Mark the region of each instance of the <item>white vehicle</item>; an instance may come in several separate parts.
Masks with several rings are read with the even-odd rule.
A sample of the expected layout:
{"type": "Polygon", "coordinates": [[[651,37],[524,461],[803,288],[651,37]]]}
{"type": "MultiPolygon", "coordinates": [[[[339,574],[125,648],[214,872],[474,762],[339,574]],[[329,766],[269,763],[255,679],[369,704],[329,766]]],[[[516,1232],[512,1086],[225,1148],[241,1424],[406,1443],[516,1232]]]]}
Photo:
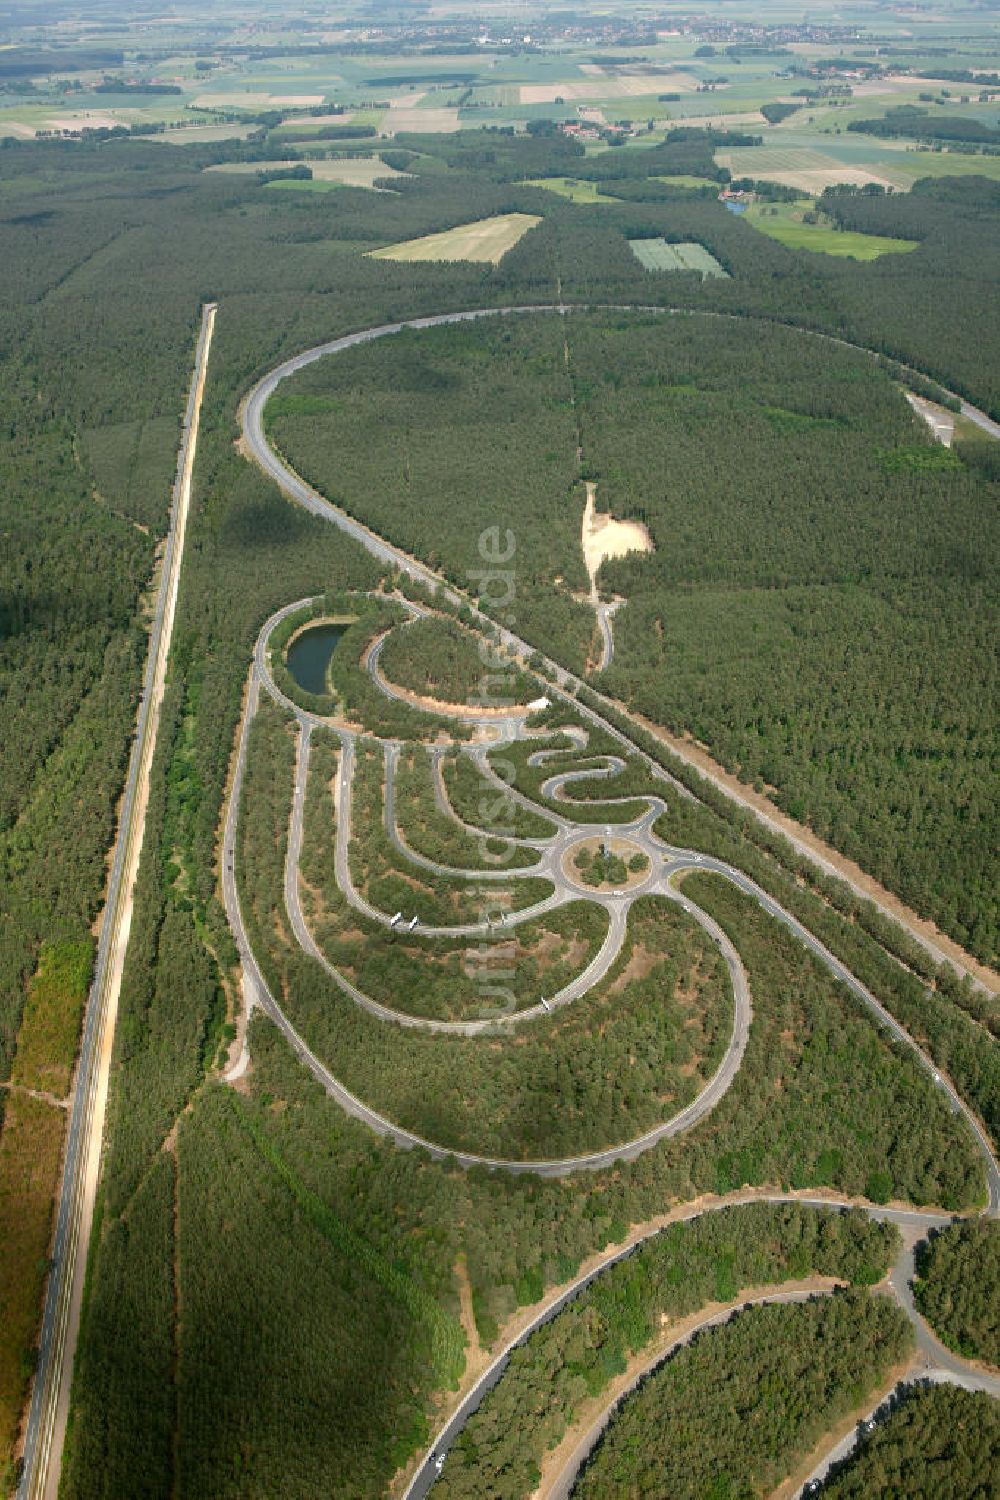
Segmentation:
{"type": "Polygon", "coordinates": [[[389,922],[390,928],[394,928],[400,921],[402,917],[402,911],[397,911],[391,918],[389,922]]]}
{"type": "Polygon", "coordinates": [[[414,915],[410,921],[407,926],[407,931],[413,931],[417,925],[419,920],[417,915],[414,915]]]}
{"type": "Polygon", "coordinates": [[[542,1006],[545,1010],[547,1012],[551,1011],[551,1006],[547,999],[544,996],[540,997],[540,1002],[542,1006]]]}
{"type": "Polygon", "coordinates": [[[433,1461],[436,1471],[440,1473],[443,1468],[447,1453],[437,1453],[433,1455],[433,1461]]]}

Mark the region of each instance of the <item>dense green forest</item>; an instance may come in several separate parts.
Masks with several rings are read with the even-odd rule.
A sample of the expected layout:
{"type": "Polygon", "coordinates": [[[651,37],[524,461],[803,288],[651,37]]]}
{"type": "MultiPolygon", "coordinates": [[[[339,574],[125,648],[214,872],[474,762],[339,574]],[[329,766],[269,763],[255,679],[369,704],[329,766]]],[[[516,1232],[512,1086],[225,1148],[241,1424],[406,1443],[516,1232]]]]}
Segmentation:
{"type": "Polygon", "coordinates": [[[887,1268],[896,1244],[896,1231],[855,1212],[822,1211],[797,1205],[760,1203],[706,1213],[688,1222],[675,1223],[642,1244],[633,1254],[604,1272],[555,1317],[513,1352],[499,1384],[486,1396],[456,1442],[440,1480],[444,1500],[520,1500],[537,1486],[543,1454],[558,1444],[585,1401],[601,1395],[613,1377],[625,1370],[629,1359],[670,1338],[671,1326],[709,1302],[733,1302],[742,1290],[818,1274],[864,1284],[876,1280],[887,1268]]]}
{"type": "Polygon", "coordinates": [[[503,708],[532,701],[539,693],[538,683],[518,671],[506,657],[450,619],[429,616],[390,634],[381,654],[380,664],[389,682],[434,699],[455,704],[503,708]]]}
{"type": "Polygon", "coordinates": [[[468,755],[455,755],[442,760],[442,777],[448,801],[457,817],[471,827],[480,828],[495,834],[521,838],[545,838],[554,835],[555,827],[540,814],[514,800],[507,789],[513,787],[516,769],[503,768],[505,786],[498,787],[497,782],[485,778],[474,761],[468,755]]]}
{"type": "Polygon", "coordinates": [[[635,1395],[625,1399],[572,1491],[581,1500],[644,1496],[652,1500],[690,1500],[712,1493],[745,1498],[771,1491],[827,1431],[882,1383],[891,1367],[909,1355],[913,1335],[903,1313],[887,1299],[852,1290],[798,1304],[755,1307],[737,1313],[724,1327],[704,1332],[647,1378],[635,1395]]]}
{"type": "Polygon", "coordinates": [[[936,113],[932,114],[925,108],[912,105],[903,105],[886,112],[881,118],[853,120],[848,123],[848,130],[889,138],[900,137],[909,139],[956,142],[977,145],[1000,145],[1000,131],[981,119],[936,113]]]}
{"type": "MultiPolygon", "coordinates": [[[[454,143],[442,136],[418,143],[427,158],[404,193],[274,193],[251,178],[200,172],[235,148],[116,140],[14,144],[0,151],[4,474],[0,628],[3,941],[0,994],[4,1071],[42,939],[83,940],[98,907],[145,649],[138,611],[165,519],[176,435],[201,301],[219,300],[167,701],[163,712],[115,1051],[101,1206],[91,1259],[64,1488],[69,1499],[269,1494],[376,1496],[423,1437],[434,1396],[451,1375],[436,1318],[389,1270],[398,1268],[457,1326],[456,1257],[466,1256],[479,1329],[485,1336],[631,1223],[709,1187],[785,1176],[966,1203],[980,1191],[978,1163],[928,1091],[891,1054],[831,1136],[841,1161],[824,1158],[823,1100],[840,1088],[840,1059],[815,1051],[790,1074],[779,1041],[787,999],[778,999],[753,1066],[701,1135],[570,1187],[459,1171],[383,1145],[329,1103],[264,1021],[254,1022],[246,1091],[234,1096],[210,1081],[231,1009],[233,949],[216,894],[216,835],[243,687],[257,630],[273,609],[328,589],[376,587],[379,570],[341,534],[287,505],[235,449],[237,398],[279,358],[358,326],[455,307],[552,299],[661,302],[795,319],[879,346],[997,411],[996,193],[973,180],[843,207],[871,227],[921,240],[912,255],[866,266],[824,261],[766,240],[713,202],[607,203],[594,213],[446,156],[454,143]],[[410,265],[366,259],[363,250],[513,208],[546,218],[500,265],[410,265]],[[643,272],[626,244],[634,231],[704,242],[731,273],[726,282],[643,272]],[[773,1121],[811,1124],[793,1155],[770,1144],[773,1121]],[[780,1073],[795,1100],[757,1088],[780,1073]]],[[[996,1046],[960,991],[933,989],[883,956],[869,932],[792,878],[736,821],[677,806],[674,826],[707,829],[778,884],[927,1041],[996,1125],[996,1046]]],[[[549,429],[570,432],[568,449],[533,448],[534,414],[522,400],[510,451],[490,450],[476,477],[485,488],[519,454],[539,467],[570,512],[560,526],[573,567],[580,535],[569,384],[553,383],[549,429]]],[[[550,592],[531,620],[528,583],[550,555],[539,517],[518,534],[518,629],[544,629],[567,662],[586,650],[593,618],[581,603],[550,592]]],[[[465,756],[445,778],[467,815],[492,792],[465,756]]],[[[777,944],[782,995],[812,996],[812,982],[777,944]]],[[[567,171],[565,152],[533,140],[532,172],[567,171]]],[[[824,998],[815,1029],[837,1041],[845,1011],[824,998]]],[[[776,940],[740,915],[750,961],[776,940]]],[[[482,524],[497,525],[512,494],[498,484],[482,524]]],[[[427,356],[424,335],[410,346],[418,381],[427,356]]],[[[477,433],[463,433],[460,446],[484,455],[477,433]]],[[[555,383],[560,364],[537,351],[555,383]]]]}
{"type": "Polygon", "coordinates": [[[949,1384],[906,1388],[901,1399],[848,1460],[823,1484],[822,1495],[833,1500],[865,1500],[874,1495],[899,1495],[914,1500],[986,1500],[995,1492],[1000,1456],[1000,1403],[983,1393],[971,1392],[949,1384]]]}
{"type": "Polygon", "coordinates": [[[965,1357],[983,1360],[1000,1367],[1000,1225],[991,1219],[951,1225],[933,1235],[919,1250],[915,1291],[920,1310],[946,1343],[965,1357]]]}

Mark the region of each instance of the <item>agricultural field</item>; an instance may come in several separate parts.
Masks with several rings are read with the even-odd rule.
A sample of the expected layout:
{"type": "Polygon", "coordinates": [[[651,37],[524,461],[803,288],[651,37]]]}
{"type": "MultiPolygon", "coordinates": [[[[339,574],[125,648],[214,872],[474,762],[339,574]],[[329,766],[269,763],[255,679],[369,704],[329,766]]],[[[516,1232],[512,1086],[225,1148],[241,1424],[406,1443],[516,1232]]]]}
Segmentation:
{"type": "Polygon", "coordinates": [[[817,147],[773,145],[733,149],[717,153],[718,164],[728,169],[734,178],[766,179],[798,190],[805,194],[819,194],[827,187],[842,183],[859,187],[872,184],[885,188],[896,186],[889,168],[883,168],[883,164],[844,162],[817,142],[817,147]]]}
{"type": "Polygon", "coordinates": [[[777,241],[792,248],[852,258],[861,261],[877,260],[881,255],[905,253],[916,248],[916,241],[844,231],[828,220],[817,222],[816,206],[814,200],[804,199],[792,204],[777,205],[764,202],[751,204],[746,211],[745,221],[777,241]]]}
{"type": "Polygon", "coordinates": [[[545,179],[530,179],[527,185],[542,188],[576,204],[586,204],[606,201],[599,192],[597,184],[588,181],[563,177],[554,177],[545,179]]]}
{"type": "MultiPolygon", "coordinates": [[[[312,180],[277,179],[268,185],[319,191],[341,185],[374,190],[377,181],[407,178],[408,174],[402,173],[387,165],[378,156],[353,156],[320,160],[312,160],[307,163],[312,180]]],[[[255,174],[264,171],[270,173],[286,170],[301,164],[296,160],[287,159],[265,162],[234,162],[211,167],[206,170],[220,173],[255,174]]]]}
{"type": "Polygon", "coordinates": [[[705,246],[690,242],[667,242],[660,238],[629,240],[630,246],[637,260],[649,271],[696,271],[701,273],[703,279],[707,277],[726,278],[728,274],[705,246]]]}
{"type": "Polygon", "coordinates": [[[528,231],[542,221],[538,216],[519,213],[495,216],[409,241],[399,243],[370,252],[373,258],[404,262],[425,261],[460,261],[485,262],[497,265],[528,231]]]}

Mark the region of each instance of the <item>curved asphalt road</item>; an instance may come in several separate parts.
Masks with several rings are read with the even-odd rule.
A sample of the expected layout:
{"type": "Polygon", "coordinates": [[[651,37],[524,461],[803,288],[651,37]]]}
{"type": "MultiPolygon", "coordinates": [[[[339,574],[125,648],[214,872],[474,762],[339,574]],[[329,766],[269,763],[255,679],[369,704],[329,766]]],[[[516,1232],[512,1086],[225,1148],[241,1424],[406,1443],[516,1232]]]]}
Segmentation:
{"type": "MultiPolygon", "coordinates": [[[[582,1170],[597,1170],[640,1154],[662,1140],[687,1130],[714,1107],[736,1076],[748,1039],[752,1010],[745,974],[739,956],[723,930],[690,903],[684,905],[724,953],[734,987],[735,1017],[732,1039],[718,1070],[695,1100],[672,1118],[631,1141],[600,1151],[565,1159],[520,1161],[452,1151],[394,1124],[348,1091],[314,1054],[276,1000],[254,956],[242,916],[235,870],[238,814],[251,727],[258,706],[264,636],[262,632],[251,675],[223,838],[223,900],[243,967],[247,1012],[258,1006],[268,1014],[315,1078],[346,1112],[402,1148],[423,1147],[434,1159],[454,1161],[463,1167],[483,1166],[511,1173],[558,1177],[582,1170]]],[[[432,1022],[390,1011],[361,993],[333,968],[318,949],[303,919],[297,889],[311,729],[307,715],[294,710],[301,726],[285,874],[285,897],[295,934],[307,952],[319,961],[349,997],[378,1018],[442,1031],[448,1023],[432,1022]]],[[[624,902],[614,906],[607,939],[587,969],[572,982],[563,1004],[594,984],[596,968],[609,966],[624,937],[627,907],[624,902]]],[[[337,802],[337,841],[348,824],[349,779],[337,802]]],[[[342,736],[342,762],[353,750],[353,735],[342,736]]],[[[666,885],[661,893],[671,899],[682,899],[666,885]]],[[[531,1012],[520,1012],[510,1020],[526,1019],[531,1012]]],[[[270,676],[263,673],[267,687],[271,688],[270,676]]],[[[556,895],[554,905],[567,898],[556,895]]]]}
{"type": "MultiPolygon", "coordinates": [[[[601,1167],[636,1156],[663,1139],[687,1129],[714,1107],[735,1077],[746,1046],[752,1012],[746,978],[737,952],[716,923],[674,888],[674,878],[688,870],[706,869],[729,879],[783,925],[861,1001],[897,1042],[908,1047],[972,1128],[984,1160],[988,1189],[987,1214],[1000,1210],[1000,1174],[987,1137],[974,1114],[890,1013],[804,926],[742,872],[717,859],[666,845],[650,828],[660,803],[653,794],[644,794],[649,809],[636,824],[616,826],[616,831],[634,838],[650,859],[650,876],[632,891],[598,898],[609,910],[613,923],[601,952],[563,997],[563,1003],[585,991],[598,969],[613,960],[613,946],[623,940],[627,908],[637,894],[654,893],[681,902],[685,910],[708,932],[727,960],[734,989],[736,1017],[731,1044],[716,1074],[695,1101],[678,1115],[634,1140],[606,1150],[567,1159],[521,1162],[449,1151],[393,1124],[350,1094],[311,1053],[269,991],[255,961],[250,970],[250,1004],[255,996],[273,1017],[324,1087],[351,1113],[403,1146],[420,1145],[439,1158],[452,1157],[461,1163],[552,1176],[601,1167]]],[[[378,1005],[347,982],[321,954],[302,917],[297,885],[309,750],[309,716],[291,706],[301,730],[285,878],[286,903],[297,937],[350,997],[379,1018],[412,1025],[422,1023],[378,1005]]],[[[336,785],[337,820],[336,839],[338,884],[350,900],[348,860],[353,733],[341,730],[341,764],[336,785]]],[[[256,646],[252,679],[260,677],[280,702],[289,703],[274,685],[267,669],[265,643],[270,630],[285,610],[267,622],[256,646]]],[[[223,892],[242,956],[250,951],[233,883],[223,892]]],[[[555,847],[595,833],[594,825],[576,826],[558,816],[555,847]]],[[[589,892],[575,889],[565,877],[565,862],[559,864],[559,885],[545,908],[589,892]]],[[[236,800],[234,796],[227,819],[224,856],[225,873],[232,874],[236,800]]],[[[258,700],[252,691],[241,735],[238,771],[241,779],[249,722],[258,700]]],[[[373,909],[354,891],[354,904],[375,920],[388,923],[388,916],[373,909]]],[[[618,768],[610,763],[587,774],[609,775],[618,768]]],[[[437,1023],[430,1029],[451,1029],[456,1023],[437,1023]]],[[[440,929],[445,935],[462,935],[462,929],[440,929]]],[[[535,809],[530,799],[517,792],[524,806],[535,809]]],[[[569,768],[552,780],[574,775],[569,768]]],[[[486,762],[485,774],[496,776],[486,762]]]]}
{"type": "MultiPolygon", "coordinates": [[[[739,1192],[706,1206],[682,1209],[670,1216],[670,1223],[687,1222],[731,1206],[758,1202],[781,1203],[797,1202],[820,1209],[835,1210],[858,1206],[873,1219],[897,1224],[904,1237],[903,1247],[890,1276],[890,1288],[913,1324],[919,1363],[930,1373],[1000,1397],[1000,1377],[981,1371],[942,1347],[917,1311],[910,1296],[907,1301],[899,1297],[898,1278],[912,1275],[912,1243],[952,1221],[945,1216],[913,1210],[875,1207],[865,1204],[853,1205],[849,1200],[794,1194],[739,1192]]],[[[611,1267],[630,1257],[639,1246],[664,1231],[659,1227],[640,1236],[622,1248],[606,1252],[600,1262],[544,1304],[528,1326],[521,1330],[496,1356],[436,1435],[405,1491],[404,1500],[424,1500],[438,1475],[434,1456],[447,1452],[488,1392],[501,1380],[513,1350],[526,1343],[537,1329],[550,1321],[588,1286],[611,1267]]],[[[576,1473],[603,1430],[603,1423],[590,1429],[591,1443],[578,1445],[571,1456],[573,1467],[560,1476],[560,1482],[551,1497],[570,1495],[576,1473]]],[[[709,1314],[693,1333],[713,1322],[724,1321],[735,1308],[720,1314],[709,1314]]],[[[781,1300],[780,1285],[774,1293],[763,1300],[781,1300]]],[[[667,1350],[651,1363],[660,1363],[673,1350],[667,1350]]],[[[617,1402],[611,1402],[606,1412],[609,1416],[617,1402]]]]}

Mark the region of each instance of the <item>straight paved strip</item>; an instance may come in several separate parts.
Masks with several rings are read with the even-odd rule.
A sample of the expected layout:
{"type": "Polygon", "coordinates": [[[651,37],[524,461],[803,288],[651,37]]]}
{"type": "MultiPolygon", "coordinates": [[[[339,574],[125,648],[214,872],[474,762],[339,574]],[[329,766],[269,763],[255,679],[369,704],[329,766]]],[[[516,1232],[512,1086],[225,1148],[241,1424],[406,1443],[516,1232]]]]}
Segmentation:
{"type": "Polygon", "coordinates": [[[130,930],[134,889],[141,854],[150,778],[166,676],[190,504],[193,465],[216,305],[207,303],[203,311],[174,485],[170,524],[151,631],[146,671],[122,807],[92,986],[88,1002],[77,1075],[35,1381],[29,1411],[18,1500],[57,1500],[62,1456],[101,1157],[110,1069],[123,968],[130,930]]]}

